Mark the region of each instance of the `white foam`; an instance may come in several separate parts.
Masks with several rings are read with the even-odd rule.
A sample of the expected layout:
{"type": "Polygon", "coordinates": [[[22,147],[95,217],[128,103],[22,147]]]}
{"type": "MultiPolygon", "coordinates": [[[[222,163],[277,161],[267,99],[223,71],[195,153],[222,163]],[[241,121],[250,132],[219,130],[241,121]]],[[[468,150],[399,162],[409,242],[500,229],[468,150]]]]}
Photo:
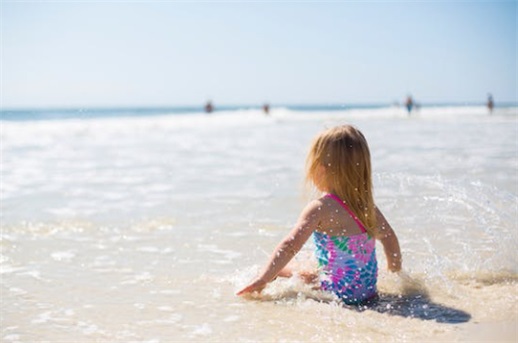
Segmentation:
{"type": "Polygon", "coordinates": [[[18,334],[10,334],[6,335],[2,338],[6,341],[16,341],[20,340],[21,336],[18,334]]]}
{"type": "Polygon", "coordinates": [[[61,251],[53,252],[51,255],[52,258],[57,261],[69,261],[73,259],[76,255],[75,251],[69,250],[65,251],[61,251]]]}
{"type": "Polygon", "coordinates": [[[213,331],[209,324],[205,323],[201,325],[195,327],[192,333],[195,336],[206,336],[210,335],[213,331]]]}

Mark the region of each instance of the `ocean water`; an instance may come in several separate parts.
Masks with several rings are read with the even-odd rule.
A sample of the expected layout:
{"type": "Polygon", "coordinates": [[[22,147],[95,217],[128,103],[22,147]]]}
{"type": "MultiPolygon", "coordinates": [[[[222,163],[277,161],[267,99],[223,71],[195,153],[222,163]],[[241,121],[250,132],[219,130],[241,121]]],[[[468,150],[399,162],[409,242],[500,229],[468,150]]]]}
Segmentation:
{"type": "MultiPolygon", "coordinates": [[[[319,108],[305,109],[273,108],[269,117],[254,109],[227,109],[208,115],[193,111],[155,111],[137,110],[84,112],[30,112],[5,114],[0,122],[1,154],[1,251],[0,262],[2,306],[0,336],[1,341],[148,342],[189,341],[237,341],[315,342],[516,340],[518,320],[518,229],[518,116],[516,107],[497,108],[491,116],[482,106],[449,107],[424,107],[410,116],[401,108],[319,108]],[[296,278],[275,281],[258,297],[243,299],[233,294],[258,272],[279,240],[289,231],[312,194],[303,188],[304,159],[312,137],[323,129],[347,122],[363,131],[371,147],[376,202],[398,234],[404,259],[404,274],[388,274],[382,248],[378,243],[380,301],[365,308],[342,307],[331,295],[312,289],[296,278]]],[[[310,241],[292,263],[307,269],[313,265],[310,241]]]]}

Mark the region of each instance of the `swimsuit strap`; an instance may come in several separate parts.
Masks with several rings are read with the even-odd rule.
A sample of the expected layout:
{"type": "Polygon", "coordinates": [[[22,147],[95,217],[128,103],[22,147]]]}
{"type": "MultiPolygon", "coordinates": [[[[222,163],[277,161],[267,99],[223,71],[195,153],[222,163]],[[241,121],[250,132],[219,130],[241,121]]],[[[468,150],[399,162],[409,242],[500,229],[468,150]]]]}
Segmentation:
{"type": "Polygon", "coordinates": [[[329,197],[335,200],[336,201],[347,211],[363,233],[367,233],[367,231],[362,223],[358,218],[342,200],[337,196],[333,194],[327,194],[326,197],[329,197]]]}

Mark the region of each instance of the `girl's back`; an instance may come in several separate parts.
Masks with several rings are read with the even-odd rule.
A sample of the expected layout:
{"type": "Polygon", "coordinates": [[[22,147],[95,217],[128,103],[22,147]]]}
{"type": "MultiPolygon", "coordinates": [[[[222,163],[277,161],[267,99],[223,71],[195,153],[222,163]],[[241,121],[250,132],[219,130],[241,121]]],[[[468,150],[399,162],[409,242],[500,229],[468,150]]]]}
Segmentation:
{"type": "Polygon", "coordinates": [[[376,296],[377,266],[375,247],[375,239],[368,234],[363,225],[350,210],[336,195],[329,194],[321,199],[322,206],[321,225],[314,231],[313,236],[316,248],[316,255],[319,265],[321,286],[324,290],[331,291],[348,304],[356,304],[376,296]]]}

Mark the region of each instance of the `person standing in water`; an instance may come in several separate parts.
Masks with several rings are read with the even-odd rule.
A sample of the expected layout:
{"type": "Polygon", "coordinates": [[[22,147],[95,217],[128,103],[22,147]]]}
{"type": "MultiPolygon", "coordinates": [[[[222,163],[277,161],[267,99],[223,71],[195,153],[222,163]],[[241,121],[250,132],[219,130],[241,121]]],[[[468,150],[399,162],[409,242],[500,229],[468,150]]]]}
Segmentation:
{"type": "Polygon", "coordinates": [[[261,291],[278,276],[287,277],[294,275],[294,271],[286,266],[312,235],[314,241],[319,268],[316,272],[298,273],[307,282],[320,280],[320,288],[333,293],[346,304],[360,304],[377,297],[377,277],[378,269],[375,248],[376,239],[380,240],[384,248],[389,271],[396,272],[401,271],[402,259],[398,239],[394,231],[373,200],[370,154],[366,139],[359,130],[348,124],[323,131],[312,143],[306,162],[306,180],[323,193],[321,197],[309,203],[302,212],[295,226],[276,247],[262,272],[246,286],[237,292],[237,296],[261,291]]]}
{"type": "Polygon", "coordinates": [[[493,94],[488,94],[487,104],[487,108],[488,108],[490,114],[492,114],[494,107],[494,101],[492,95],[493,94]]]}
{"type": "Polygon", "coordinates": [[[414,102],[412,96],[410,95],[408,95],[406,101],[405,100],[405,105],[407,109],[409,116],[414,106],[414,102]]]}
{"type": "Polygon", "coordinates": [[[205,106],[205,112],[209,114],[214,110],[214,108],[212,103],[209,99],[209,102],[208,100],[205,106]]]}
{"type": "Polygon", "coordinates": [[[262,108],[263,108],[263,111],[265,115],[269,115],[270,107],[268,103],[265,103],[262,108]]]}

